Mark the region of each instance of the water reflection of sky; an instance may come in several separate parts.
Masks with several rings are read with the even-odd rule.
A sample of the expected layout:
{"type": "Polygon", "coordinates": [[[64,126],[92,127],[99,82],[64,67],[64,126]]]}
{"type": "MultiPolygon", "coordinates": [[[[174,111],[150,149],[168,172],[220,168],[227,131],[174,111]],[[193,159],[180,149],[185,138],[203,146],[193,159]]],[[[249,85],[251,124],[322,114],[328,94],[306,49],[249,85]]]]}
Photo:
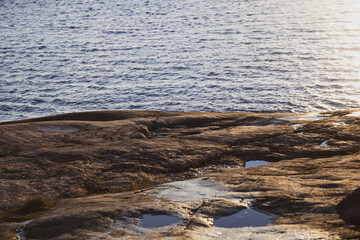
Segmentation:
{"type": "Polygon", "coordinates": [[[242,210],[235,214],[233,214],[229,216],[220,217],[220,218],[214,220],[213,226],[218,227],[232,228],[249,227],[255,227],[266,226],[270,224],[270,216],[261,212],[255,210],[251,208],[247,209],[242,210]]]}

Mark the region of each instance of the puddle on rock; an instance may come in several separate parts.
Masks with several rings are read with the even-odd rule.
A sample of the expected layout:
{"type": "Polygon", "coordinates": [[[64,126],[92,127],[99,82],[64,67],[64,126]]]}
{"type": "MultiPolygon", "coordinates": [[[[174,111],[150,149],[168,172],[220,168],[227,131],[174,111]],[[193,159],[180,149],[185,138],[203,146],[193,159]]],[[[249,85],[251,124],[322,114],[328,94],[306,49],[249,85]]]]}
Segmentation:
{"type": "Polygon", "coordinates": [[[173,225],[179,222],[179,217],[168,215],[157,215],[145,214],[141,220],[141,227],[146,228],[158,228],[173,225]]]}
{"type": "Polygon", "coordinates": [[[22,223],[21,228],[17,230],[17,232],[15,233],[17,237],[17,239],[22,240],[26,240],[25,235],[24,229],[26,225],[32,222],[34,220],[32,219],[27,221],[26,221],[22,223]]]}
{"type": "Polygon", "coordinates": [[[25,236],[24,231],[25,230],[21,229],[16,233],[17,239],[22,240],[26,240],[25,236]]]}
{"type": "Polygon", "coordinates": [[[348,117],[360,117],[360,111],[357,111],[353,112],[350,114],[345,115],[348,117]]]}
{"type": "Polygon", "coordinates": [[[347,126],[350,124],[346,122],[336,122],[332,124],[335,126],[347,126]]]}
{"type": "Polygon", "coordinates": [[[280,120],[290,121],[303,120],[321,120],[326,119],[332,117],[328,115],[322,115],[316,112],[314,113],[310,113],[296,116],[290,117],[279,118],[281,119],[280,120]]]}
{"type": "Polygon", "coordinates": [[[74,127],[58,126],[54,126],[48,125],[46,126],[40,126],[37,128],[39,131],[56,132],[62,132],[69,133],[78,132],[79,130],[79,129],[74,127]]]}
{"type": "Polygon", "coordinates": [[[244,209],[237,213],[229,216],[218,218],[220,219],[215,219],[213,225],[214,227],[231,228],[253,227],[257,227],[266,226],[270,224],[270,216],[266,214],[262,213],[251,208],[247,209],[244,209]]]}
{"type": "Polygon", "coordinates": [[[327,140],[323,142],[320,144],[320,147],[326,147],[330,146],[327,144],[329,140],[327,140]]]}
{"type": "Polygon", "coordinates": [[[294,130],[297,130],[303,126],[302,124],[294,124],[290,125],[294,130]]]}
{"type": "Polygon", "coordinates": [[[270,120],[268,123],[268,124],[262,126],[273,126],[280,125],[286,123],[286,120],[276,119],[272,119],[274,120],[270,120]]]}
{"type": "Polygon", "coordinates": [[[260,166],[270,164],[271,162],[264,161],[260,160],[255,160],[253,161],[247,161],[245,164],[245,168],[260,166]]]}

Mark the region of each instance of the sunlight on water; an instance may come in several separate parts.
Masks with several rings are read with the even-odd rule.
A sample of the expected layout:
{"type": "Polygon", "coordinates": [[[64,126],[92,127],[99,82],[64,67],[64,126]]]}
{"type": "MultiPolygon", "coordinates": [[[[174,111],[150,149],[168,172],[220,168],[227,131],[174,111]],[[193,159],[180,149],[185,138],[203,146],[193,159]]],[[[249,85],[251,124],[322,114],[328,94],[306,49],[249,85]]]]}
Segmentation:
{"type": "Polygon", "coordinates": [[[244,0],[168,0],[129,1],[91,0],[85,2],[78,0],[46,0],[30,1],[1,0],[0,7],[0,121],[77,111],[108,109],[137,109],[179,111],[263,111],[302,112],[360,108],[360,5],[358,0],[307,0],[301,1],[267,0],[248,1],[244,0]]]}

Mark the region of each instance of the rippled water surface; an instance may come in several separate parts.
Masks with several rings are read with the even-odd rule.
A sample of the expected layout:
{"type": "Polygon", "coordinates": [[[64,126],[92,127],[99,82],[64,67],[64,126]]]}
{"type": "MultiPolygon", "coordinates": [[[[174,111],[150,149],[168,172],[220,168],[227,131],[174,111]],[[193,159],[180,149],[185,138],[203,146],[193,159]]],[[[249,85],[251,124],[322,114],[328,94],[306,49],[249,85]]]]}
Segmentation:
{"type": "Polygon", "coordinates": [[[306,0],[300,1],[278,0],[38,0],[0,0],[0,121],[10,120],[68,112],[107,109],[137,109],[179,111],[285,111],[297,112],[360,108],[360,2],[356,0],[306,0]]]}

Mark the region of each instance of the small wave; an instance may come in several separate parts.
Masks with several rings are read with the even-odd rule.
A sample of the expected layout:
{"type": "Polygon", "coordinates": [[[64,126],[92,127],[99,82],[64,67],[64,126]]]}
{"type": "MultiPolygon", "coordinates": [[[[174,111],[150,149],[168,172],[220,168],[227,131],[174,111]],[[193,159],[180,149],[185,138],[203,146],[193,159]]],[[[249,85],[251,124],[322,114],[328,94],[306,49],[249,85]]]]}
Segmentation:
{"type": "Polygon", "coordinates": [[[187,70],[191,68],[184,66],[175,66],[173,67],[172,68],[172,69],[177,70],[187,70]]]}
{"type": "Polygon", "coordinates": [[[117,30],[103,30],[102,32],[106,34],[114,34],[118,35],[123,34],[127,34],[128,32],[127,31],[117,30]]]}
{"type": "Polygon", "coordinates": [[[360,29],[344,29],[344,31],[349,32],[359,32],[360,30],[360,29]]]}
{"type": "Polygon", "coordinates": [[[13,110],[13,108],[7,105],[0,105],[0,110],[6,112],[13,110]]]}
{"type": "Polygon", "coordinates": [[[30,102],[34,105],[41,103],[45,103],[46,101],[42,99],[36,98],[34,99],[30,102]]]}
{"type": "Polygon", "coordinates": [[[36,107],[25,105],[21,105],[23,106],[16,107],[16,110],[21,112],[28,113],[36,112],[42,109],[38,107],[36,107]]]}
{"type": "Polygon", "coordinates": [[[360,47],[339,47],[336,49],[347,51],[360,51],[360,47]]]}
{"type": "Polygon", "coordinates": [[[292,55],[295,53],[291,52],[286,52],[274,51],[270,53],[273,55],[292,55]]]}
{"type": "Polygon", "coordinates": [[[218,76],[221,74],[214,72],[210,72],[206,75],[210,77],[211,76],[218,76]]]}
{"type": "Polygon", "coordinates": [[[48,74],[43,77],[46,79],[54,79],[60,77],[58,75],[54,74],[48,74]]]}

